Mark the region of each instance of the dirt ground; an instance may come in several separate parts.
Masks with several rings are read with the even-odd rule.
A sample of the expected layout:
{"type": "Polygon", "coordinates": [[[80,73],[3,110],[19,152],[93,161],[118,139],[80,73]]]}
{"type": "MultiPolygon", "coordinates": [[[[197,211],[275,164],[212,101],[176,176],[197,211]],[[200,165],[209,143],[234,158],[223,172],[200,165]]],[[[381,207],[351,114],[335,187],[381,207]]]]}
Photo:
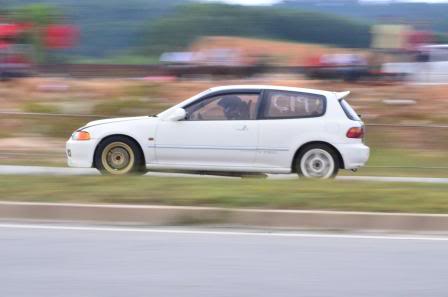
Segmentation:
{"type": "Polygon", "coordinates": [[[201,52],[216,49],[237,49],[242,58],[242,63],[252,63],[258,59],[268,60],[275,65],[292,66],[302,66],[306,64],[310,58],[325,54],[344,53],[358,53],[369,59],[372,53],[368,50],[341,48],[327,46],[319,44],[292,42],[251,38],[223,36],[207,36],[199,39],[190,46],[190,50],[194,52],[201,52]]]}

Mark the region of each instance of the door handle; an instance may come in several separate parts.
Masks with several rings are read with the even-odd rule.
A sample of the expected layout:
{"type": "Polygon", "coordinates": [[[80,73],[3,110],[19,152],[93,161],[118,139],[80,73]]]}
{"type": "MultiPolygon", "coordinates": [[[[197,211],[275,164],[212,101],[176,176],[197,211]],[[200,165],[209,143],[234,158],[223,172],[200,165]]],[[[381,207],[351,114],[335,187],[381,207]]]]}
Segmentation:
{"type": "Polygon", "coordinates": [[[236,129],[238,131],[247,131],[248,129],[247,125],[245,125],[236,129]]]}

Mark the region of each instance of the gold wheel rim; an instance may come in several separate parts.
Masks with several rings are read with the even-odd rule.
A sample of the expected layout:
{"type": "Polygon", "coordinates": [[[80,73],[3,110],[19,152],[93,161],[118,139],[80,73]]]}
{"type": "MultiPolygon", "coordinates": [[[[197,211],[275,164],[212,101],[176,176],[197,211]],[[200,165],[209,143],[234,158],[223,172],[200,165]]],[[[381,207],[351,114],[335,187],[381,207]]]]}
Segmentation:
{"type": "Polygon", "coordinates": [[[107,145],[104,149],[102,153],[101,158],[102,164],[104,168],[108,173],[116,175],[120,175],[129,173],[132,169],[134,164],[135,158],[134,152],[130,146],[125,143],[121,142],[114,142],[107,145]]]}

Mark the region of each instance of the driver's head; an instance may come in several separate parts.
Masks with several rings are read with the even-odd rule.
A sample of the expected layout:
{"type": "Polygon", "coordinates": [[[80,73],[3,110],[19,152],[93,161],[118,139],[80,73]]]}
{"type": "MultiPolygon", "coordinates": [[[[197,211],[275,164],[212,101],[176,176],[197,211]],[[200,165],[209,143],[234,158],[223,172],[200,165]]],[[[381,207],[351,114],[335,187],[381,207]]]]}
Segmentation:
{"type": "Polygon", "coordinates": [[[242,105],[243,107],[244,103],[241,99],[241,98],[235,95],[226,95],[221,99],[219,100],[218,105],[222,107],[224,111],[225,116],[229,119],[240,119],[242,115],[243,110],[242,109],[242,105]]]}

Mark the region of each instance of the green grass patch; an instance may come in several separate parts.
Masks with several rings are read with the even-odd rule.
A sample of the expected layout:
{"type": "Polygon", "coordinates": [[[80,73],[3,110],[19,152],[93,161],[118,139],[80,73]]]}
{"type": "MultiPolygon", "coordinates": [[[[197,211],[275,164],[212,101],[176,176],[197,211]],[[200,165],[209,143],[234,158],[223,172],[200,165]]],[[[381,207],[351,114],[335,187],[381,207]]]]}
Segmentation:
{"type": "Polygon", "coordinates": [[[186,178],[130,177],[112,177],[92,176],[70,177],[36,176],[2,176],[0,183],[0,200],[27,201],[78,202],[180,205],[293,209],[313,209],[359,211],[406,212],[439,213],[448,213],[448,185],[413,183],[392,183],[329,181],[243,179],[208,179],[186,178]]]}
{"type": "Polygon", "coordinates": [[[405,176],[428,177],[448,177],[448,155],[446,151],[438,150],[410,149],[388,149],[371,147],[371,154],[367,166],[361,168],[355,173],[344,170],[340,171],[340,175],[362,175],[385,176],[405,176]]]}
{"type": "Polygon", "coordinates": [[[22,110],[26,112],[43,113],[58,113],[59,111],[57,107],[53,105],[49,104],[40,103],[32,102],[26,102],[23,106],[22,110]]]}
{"type": "Polygon", "coordinates": [[[71,117],[48,117],[44,118],[40,117],[30,117],[23,120],[23,124],[22,131],[25,133],[31,133],[37,135],[43,135],[43,136],[59,138],[63,141],[66,141],[73,131],[90,121],[90,119],[71,117]]]}
{"type": "Polygon", "coordinates": [[[93,111],[95,114],[114,115],[126,115],[130,116],[145,115],[155,114],[162,111],[168,107],[165,103],[154,100],[138,98],[130,98],[126,99],[118,99],[106,101],[96,104],[93,111]]]}
{"type": "Polygon", "coordinates": [[[371,153],[368,164],[370,166],[395,166],[418,167],[448,167],[448,152],[441,150],[410,149],[386,149],[371,147],[371,153]]]}
{"type": "Polygon", "coordinates": [[[144,84],[132,85],[126,88],[124,93],[128,96],[149,97],[153,98],[162,96],[163,87],[161,85],[157,84],[146,84],[148,83],[144,84]]]}
{"type": "Polygon", "coordinates": [[[126,54],[116,55],[110,56],[103,58],[80,57],[74,60],[74,63],[87,64],[115,64],[136,65],[149,64],[147,65],[160,64],[159,56],[149,56],[126,54]]]}

